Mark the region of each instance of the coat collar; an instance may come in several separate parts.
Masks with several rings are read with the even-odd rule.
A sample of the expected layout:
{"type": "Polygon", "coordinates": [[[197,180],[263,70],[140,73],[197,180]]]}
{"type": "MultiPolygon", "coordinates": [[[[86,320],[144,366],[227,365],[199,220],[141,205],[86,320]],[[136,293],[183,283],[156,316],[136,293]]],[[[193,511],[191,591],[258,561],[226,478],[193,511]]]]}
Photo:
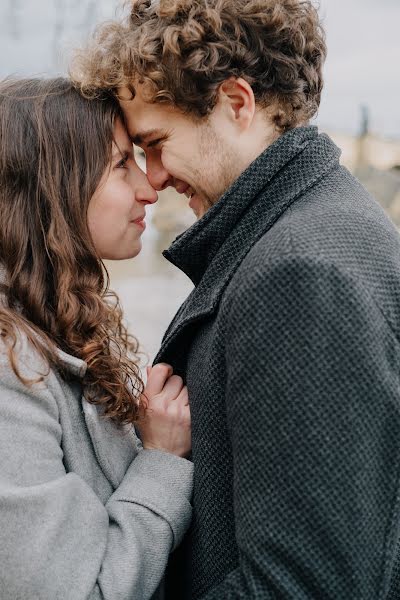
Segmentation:
{"type": "Polygon", "coordinates": [[[100,411],[97,406],[89,403],[82,396],[82,406],[87,429],[89,433],[97,460],[105,476],[115,490],[119,486],[129,466],[138,453],[142,448],[141,442],[136,435],[133,427],[118,427],[108,419],[102,418],[100,411]]]}
{"type": "MultiPolygon", "coordinates": [[[[242,174],[231,187],[212,208],[207,211],[205,215],[190,228],[175,240],[169,249],[164,252],[164,256],[186,274],[194,284],[198,285],[208,267],[225,241],[248,211],[257,200],[261,193],[267,189],[276,175],[314,142],[318,139],[317,127],[302,127],[290,131],[265,150],[242,174]]],[[[263,209],[265,214],[275,209],[275,202],[270,201],[263,209]]]]}
{"type": "Polygon", "coordinates": [[[340,151],[326,134],[318,134],[317,127],[301,127],[284,134],[251,164],[227,192],[204,216],[176,240],[164,254],[166,258],[189,276],[196,286],[176,315],[164,337],[161,349],[155,360],[174,362],[174,352],[178,336],[189,326],[213,313],[217,308],[223,292],[238,267],[252,247],[272,226],[291,204],[328,172],[339,164],[340,151]]]}
{"type": "MultiPolygon", "coordinates": [[[[142,447],[133,427],[117,427],[111,420],[103,418],[101,408],[88,402],[85,398],[85,389],[79,384],[77,401],[81,403],[87,430],[90,436],[97,461],[105,477],[110,483],[114,490],[119,486],[129,466],[142,447]]],[[[58,349],[57,353],[63,369],[77,378],[82,379],[86,372],[87,363],[58,349]]]]}

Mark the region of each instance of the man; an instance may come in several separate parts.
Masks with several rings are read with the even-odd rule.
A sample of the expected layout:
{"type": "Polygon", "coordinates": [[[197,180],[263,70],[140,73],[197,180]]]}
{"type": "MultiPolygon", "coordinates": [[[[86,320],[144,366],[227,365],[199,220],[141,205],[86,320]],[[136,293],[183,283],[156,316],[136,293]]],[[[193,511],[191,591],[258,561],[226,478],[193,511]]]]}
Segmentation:
{"type": "Polygon", "coordinates": [[[399,597],[400,351],[400,245],[397,231],[379,206],[339,162],[339,151],[329,138],[308,124],[320,104],[325,43],[317,12],[309,0],[176,0],[157,2],[133,0],[128,21],[103,26],[80,66],[80,82],[85,92],[108,87],[119,96],[132,140],[146,151],[148,179],[158,191],[170,185],[186,195],[199,220],[172,244],[165,256],[191,278],[196,287],[170,325],[156,360],[170,363],[187,380],[192,414],[193,459],[195,467],[194,522],[184,545],[171,562],[167,580],[168,599],[370,599],[399,597]]]}

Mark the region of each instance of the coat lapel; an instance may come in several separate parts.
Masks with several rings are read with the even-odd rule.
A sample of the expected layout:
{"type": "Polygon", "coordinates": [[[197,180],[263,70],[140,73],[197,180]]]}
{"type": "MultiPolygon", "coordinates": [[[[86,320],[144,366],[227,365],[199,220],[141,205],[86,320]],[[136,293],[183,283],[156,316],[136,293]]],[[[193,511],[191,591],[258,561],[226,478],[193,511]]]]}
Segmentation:
{"type": "MultiPolygon", "coordinates": [[[[141,447],[141,443],[132,430],[119,428],[109,420],[102,418],[98,407],[87,402],[83,395],[81,399],[82,407],[87,429],[92,443],[95,455],[103,473],[114,489],[119,486],[130,464],[137,454],[141,447]]],[[[58,349],[58,354],[64,369],[80,379],[84,376],[87,367],[85,362],[58,349]]]]}
{"type": "MultiPolygon", "coordinates": [[[[179,374],[185,373],[187,355],[194,333],[200,324],[211,317],[217,311],[223,293],[242,261],[253,246],[273,225],[291,205],[329,171],[338,166],[340,151],[326,135],[320,135],[297,154],[295,160],[285,167],[278,175],[267,181],[265,186],[258,192],[253,201],[234,228],[228,235],[209,265],[198,283],[179,310],[166,332],[159,352],[154,362],[167,362],[173,365],[175,371],[179,374]],[[316,144],[318,147],[316,156],[316,144]]],[[[164,256],[179,267],[172,247],[164,256]]],[[[187,247],[186,252],[194,250],[187,247]]]]}
{"type": "Polygon", "coordinates": [[[100,415],[97,406],[89,403],[82,397],[82,405],[87,428],[90,435],[97,460],[105,476],[115,489],[119,486],[128,468],[132,461],[136,456],[141,446],[140,442],[134,434],[132,430],[124,430],[119,428],[107,419],[103,419],[100,415]]]}

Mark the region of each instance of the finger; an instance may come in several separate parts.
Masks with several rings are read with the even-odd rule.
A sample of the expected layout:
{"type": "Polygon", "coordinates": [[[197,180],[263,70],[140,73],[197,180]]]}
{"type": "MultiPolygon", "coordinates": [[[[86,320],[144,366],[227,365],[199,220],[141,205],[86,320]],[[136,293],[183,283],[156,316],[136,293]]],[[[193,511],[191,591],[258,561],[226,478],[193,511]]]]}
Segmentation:
{"type": "Polygon", "coordinates": [[[184,386],[181,391],[178,397],[177,396],[176,402],[183,406],[189,406],[189,402],[187,386],[184,386]]]}
{"type": "Polygon", "coordinates": [[[189,405],[188,403],[180,407],[180,417],[181,423],[185,425],[186,426],[191,427],[191,414],[189,405]]]}
{"type": "Polygon", "coordinates": [[[179,395],[183,387],[183,382],[182,378],[176,375],[172,375],[167,381],[164,387],[162,394],[166,401],[175,401],[179,395]]]}
{"type": "Polygon", "coordinates": [[[160,393],[163,389],[168,378],[172,375],[173,371],[171,366],[164,363],[160,363],[151,368],[151,369],[145,390],[145,394],[149,397],[153,396],[160,393]]]}

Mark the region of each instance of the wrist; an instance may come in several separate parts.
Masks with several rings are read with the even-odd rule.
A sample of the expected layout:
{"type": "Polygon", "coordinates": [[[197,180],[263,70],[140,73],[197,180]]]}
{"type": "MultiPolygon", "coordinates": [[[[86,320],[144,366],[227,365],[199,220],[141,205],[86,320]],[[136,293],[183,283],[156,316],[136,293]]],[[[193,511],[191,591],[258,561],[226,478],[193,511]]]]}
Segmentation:
{"type": "Polygon", "coordinates": [[[163,447],[159,445],[153,444],[149,442],[143,442],[142,440],[143,449],[146,450],[154,450],[162,452],[176,456],[182,458],[188,458],[190,455],[190,451],[177,450],[173,450],[168,448],[163,447]]]}

